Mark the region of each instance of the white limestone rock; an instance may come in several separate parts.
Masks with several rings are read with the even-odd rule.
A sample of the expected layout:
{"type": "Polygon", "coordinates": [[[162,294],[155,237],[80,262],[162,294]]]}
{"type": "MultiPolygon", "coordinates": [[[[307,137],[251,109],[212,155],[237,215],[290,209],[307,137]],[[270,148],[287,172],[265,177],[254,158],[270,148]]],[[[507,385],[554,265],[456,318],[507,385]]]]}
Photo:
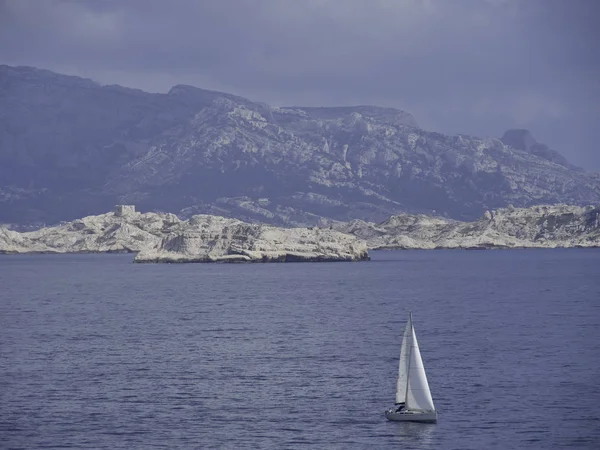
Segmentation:
{"type": "Polygon", "coordinates": [[[156,214],[152,213],[144,214],[136,213],[133,207],[123,207],[119,205],[114,212],[95,216],[90,216],[57,226],[43,228],[37,231],[18,233],[0,228],[0,253],[93,253],[116,252],[137,252],[147,247],[154,247],[159,245],[161,241],[160,233],[164,230],[167,225],[179,222],[178,218],[172,214],[156,214]]]}
{"type": "Polygon", "coordinates": [[[59,226],[45,228],[23,234],[0,227],[0,253],[44,253],[139,252],[134,262],[279,262],[302,261],[355,261],[368,259],[366,243],[353,236],[328,229],[308,228],[293,228],[285,229],[269,226],[245,223],[239,220],[207,215],[196,215],[184,222],[172,214],[135,212],[134,208],[118,206],[113,213],[85,217],[59,226]]]}
{"type": "Polygon", "coordinates": [[[367,241],[368,247],[372,249],[392,248],[415,249],[458,248],[539,248],[600,247],[600,207],[588,206],[554,205],[525,208],[510,207],[486,212],[479,220],[472,222],[463,222],[421,215],[411,215],[407,214],[395,216],[379,224],[357,221],[334,225],[334,229],[352,234],[367,241]]]}
{"type": "Polygon", "coordinates": [[[206,215],[195,215],[177,231],[166,236],[158,248],[151,248],[142,251],[136,255],[134,262],[165,262],[169,263],[188,262],[289,262],[312,261],[356,261],[368,259],[366,243],[352,236],[328,229],[310,228],[279,228],[265,225],[244,223],[238,220],[206,215]]]}

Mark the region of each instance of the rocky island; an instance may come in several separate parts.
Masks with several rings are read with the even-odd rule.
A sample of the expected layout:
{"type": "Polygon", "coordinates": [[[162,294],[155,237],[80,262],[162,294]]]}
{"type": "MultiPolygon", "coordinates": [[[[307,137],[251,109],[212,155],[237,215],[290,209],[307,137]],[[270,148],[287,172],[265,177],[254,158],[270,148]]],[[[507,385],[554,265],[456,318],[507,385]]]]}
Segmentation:
{"type": "Polygon", "coordinates": [[[355,261],[368,260],[368,249],[483,249],[506,248],[581,248],[600,247],[600,207],[582,207],[567,205],[539,206],[527,208],[503,208],[486,212],[479,220],[468,222],[424,215],[400,214],[378,223],[355,220],[348,222],[334,222],[330,226],[285,228],[211,215],[194,215],[186,221],[171,213],[139,213],[133,206],[121,205],[113,212],[84,218],[52,227],[21,233],[0,226],[0,253],[101,253],[124,252],[136,253],[134,262],[283,262],[306,261],[355,261]]]}
{"type": "Polygon", "coordinates": [[[67,223],[30,232],[20,233],[0,227],[0,253],[92,253],[125,252],[137,253],[133,262],[285,262],[308,261],[360,261],[369,259],[366,244],[356,237],[333,230],[314,228],[280,228],[209,215],[196,215],[187,220],[180,220],[176,215],[167,213],[138,213],[133,206],[119,205],[114,212],[83,218],[67,223]]]}
{"type": "Polygon", "coordinates": [[[486,212],[479,220],[471,222],[463,222],[440,217],[406,214],[396,215],[379,224],[358,220],[337,224],[333,227],[339,231],[354,235],[366,241],[369,249],[478,249],[501,248],[545,248],[600,247],[600,207],[588,206],[554,205],[552,206],[536,206],[528,208],[504,208],[486,212]]]}

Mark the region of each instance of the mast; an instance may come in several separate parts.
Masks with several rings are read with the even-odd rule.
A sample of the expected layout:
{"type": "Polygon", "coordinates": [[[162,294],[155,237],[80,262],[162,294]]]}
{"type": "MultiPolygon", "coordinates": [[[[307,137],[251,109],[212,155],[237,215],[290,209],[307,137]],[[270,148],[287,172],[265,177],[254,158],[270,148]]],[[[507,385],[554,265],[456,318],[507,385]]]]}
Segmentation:
{"type": "Polygon", "coordinates": [[[411,333],[408,357],[407,372],[406,384],[405,397],[405,409],[407,406],[408,394],[410,374],[410,365],[412,354],[413,342],[413,338],[414,332],[412,318],[412,312],[409,312],[409,321],[411,333]]]}

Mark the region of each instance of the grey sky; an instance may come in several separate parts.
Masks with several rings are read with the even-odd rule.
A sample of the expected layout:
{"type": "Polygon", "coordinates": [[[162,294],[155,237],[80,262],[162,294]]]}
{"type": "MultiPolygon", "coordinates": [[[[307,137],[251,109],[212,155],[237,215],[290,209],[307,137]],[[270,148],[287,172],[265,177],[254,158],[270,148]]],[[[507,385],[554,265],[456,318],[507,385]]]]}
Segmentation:
{"type": "Polygon", "coordinates": [[[229,92],[277,105],[336,105],[375,104],[395,107],[412,112],[423,128],[448,133],[464,133],[482,136],[500,136],[506,128],[528,127],[537,139],[562,152],[572,162],[592,170],[600,170],[600,0],[131,0],[0,0],[0,63],[33,66],[88,77],[107,84],[114,83],[160,93],[179,83],[229,92]]]}

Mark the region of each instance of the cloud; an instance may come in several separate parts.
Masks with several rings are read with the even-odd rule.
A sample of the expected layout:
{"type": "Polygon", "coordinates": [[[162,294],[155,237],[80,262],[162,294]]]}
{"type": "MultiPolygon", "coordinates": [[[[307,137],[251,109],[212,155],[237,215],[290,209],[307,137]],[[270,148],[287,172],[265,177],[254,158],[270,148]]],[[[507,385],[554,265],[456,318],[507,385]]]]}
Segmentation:
{"type": "Polygon", "coordinates": [[[76,1],[62,0],[4,0],[0,5],[0,62],[32,65],[153,91],[166,91],[174,84],[183,83],[232,92],[269,103],[327,105],[367,103],[398,107],[413,112],[425,127],[445,132],[460,132],[481,135],[501,135],[505,128],[513,126],[531,127],[534,134],[578,163],[600,168],[598,149],[600,132],[587,124],[600,120],[600,61],[597,25],[600,14],[600,3],[595,0],[291,0],[169,0],[76,1]]]}

